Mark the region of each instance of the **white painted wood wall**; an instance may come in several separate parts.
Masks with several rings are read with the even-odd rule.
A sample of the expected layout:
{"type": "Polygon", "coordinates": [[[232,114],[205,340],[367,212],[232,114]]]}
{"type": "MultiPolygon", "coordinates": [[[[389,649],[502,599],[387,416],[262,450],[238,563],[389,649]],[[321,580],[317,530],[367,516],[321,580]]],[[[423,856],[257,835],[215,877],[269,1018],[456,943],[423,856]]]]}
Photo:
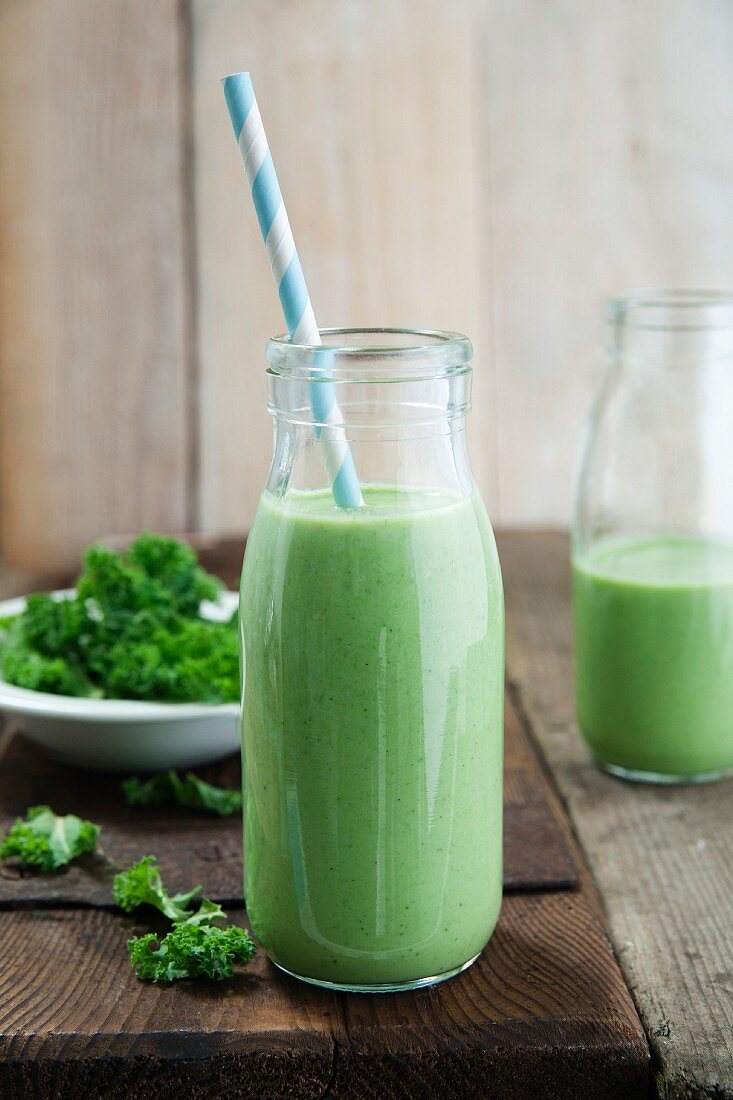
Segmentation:
{"type": "Polygon", "coordinates": [[[615,290],[644,285],[733,286],[733,8],[729,0],[146,0],[2,0],[0,26],[0,534],[6,557],[23,565],[53,566],[96,536],[148,526],[242,530],[249,524],[268,465],[271,431],[265,407],[263,343],[283,325],[219,86],[219,76],[244,67],[251,69],[320,324],[401,324],[462,329],[475,343],[475,400],[471,431],[474,471],[498,524],[566,524],[570,516],[572,470],[579,432],[602,366],[601,302],[615,290]]]}

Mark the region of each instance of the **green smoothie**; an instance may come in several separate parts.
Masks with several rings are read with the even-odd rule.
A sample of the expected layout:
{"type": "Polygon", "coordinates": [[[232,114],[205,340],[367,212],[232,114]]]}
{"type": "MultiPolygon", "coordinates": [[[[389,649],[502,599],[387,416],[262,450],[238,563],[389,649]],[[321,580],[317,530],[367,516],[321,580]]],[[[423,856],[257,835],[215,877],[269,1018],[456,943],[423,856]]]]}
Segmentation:
{"type": "Polygon", "coordinates": [[[601,542],[574,562],[574,593],[577,709],[579,726],[591,750],[599,760],[615,767],[672,779],[712,774],[733,768],[733,545],[701,539],[669,535],[601,542]]]}
{"type": "Polygon", "coordinates": [[[350,986],[398,985],[456,971],[478,954],[494,929],[500,907],[503,725],[503,604],[500,572],[491,530],[480,499],[367,485],[363,510],[336,510],[329,493],[289,493],[285,501],[263,495],[247,545],[242,581],[241,611],[244,643],[245,883],[248,912],[257,938],[275,962],[301,977],[350,986]]]}

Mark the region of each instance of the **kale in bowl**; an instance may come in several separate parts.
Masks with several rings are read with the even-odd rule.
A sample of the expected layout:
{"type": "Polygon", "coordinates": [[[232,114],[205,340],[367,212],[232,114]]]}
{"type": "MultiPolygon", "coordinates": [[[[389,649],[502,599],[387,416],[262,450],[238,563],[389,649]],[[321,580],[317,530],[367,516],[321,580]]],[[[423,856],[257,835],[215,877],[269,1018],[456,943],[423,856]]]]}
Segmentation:
{"type": "Polygon", "coordinates": [[[226,622],[216,621],[202,614],[202,604],[216,601],[222,590],[220,582],[200,567],[194,550],[177,540],[146,531],[122,554],[97,544],[87,550],[75,591],[62,600],[49,594],[30,595],[23,613],[0,622],[0,675],[5,682],[25,689],[68,696],[178,703],[198,702],[211,704],[236,702],[240,693],[236,611],[226,622]]]}

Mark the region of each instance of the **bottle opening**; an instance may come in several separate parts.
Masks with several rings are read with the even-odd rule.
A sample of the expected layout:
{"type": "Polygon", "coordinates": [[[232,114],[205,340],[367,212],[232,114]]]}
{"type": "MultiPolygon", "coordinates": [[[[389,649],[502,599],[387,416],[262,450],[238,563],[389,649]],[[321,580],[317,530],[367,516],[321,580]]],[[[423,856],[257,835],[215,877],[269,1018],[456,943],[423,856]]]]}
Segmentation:
{"type": "Polygon", "coordinates": [[[266,355],[270,373],[298,379],[312,378],[315,373],[322,381],[345,382],[398,382],[437,379],[468,371],[473,352],[471,341],[460,333],[437,330],[397,328],[330,328],[320,330],[322,345],[295,345],[288,334],[277,335],[268,341],[266,355]]]}
{"type": "Polygon", "coordinates": [[[718,290],[700,290],[651,288],[628,292],[608,300],[606,309],[608,321],[612,324],[629,328],[656,330],[692,330],[733,328],[733,292],[718,290]]]}

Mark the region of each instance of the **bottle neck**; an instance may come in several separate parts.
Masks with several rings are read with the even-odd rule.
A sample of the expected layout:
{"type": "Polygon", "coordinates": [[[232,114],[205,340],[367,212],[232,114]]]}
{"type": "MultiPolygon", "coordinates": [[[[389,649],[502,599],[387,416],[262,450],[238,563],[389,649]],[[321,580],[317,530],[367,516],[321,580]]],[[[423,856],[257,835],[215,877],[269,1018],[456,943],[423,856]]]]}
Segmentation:
{"type": "Polygon", "coordinates": [[[704,368],[733,357],[733,301],[729,295],[717,292],[659,291],[644,291],[623,296],[608,303],[607,316],[610,327],[609,348],[612,362],[623,368],[655,371],[704,368]]]}
{"type": "Polygon", "coordinates": [[[272,338],[267,347],[269,407],[275,422],[274,455],[267,488],[281,496],[292,490],[316,491],[333,487],[335,501],[340,504],[339,495],[359,498],[359,486],[386,485],[415,492],[466,494],[473,488],[465,444],[465,419],[470,407],[472,347],[462,334],[432,330],[386,329],[333,329],[320,331],[320,345],[294,345],[287,336],[272,338]],[[346,470],[349,493],[335,491],[346,470]]]}
{"type": "Polygon", "coordinates": [[[733,358],[733,329],[687,330],[666,329],[651,331],[622,325],[613,327],[609,350],[612,363],[626,370],[672,371],[707,368],[733,358]]]}
{"type": "MultiPolygon", "coordinates": [[[[466,445],[466,420],[470,405],[470,370],[465,369],[459,374],[435,379],[404,382],[342,382],[336,387],[338,408],[343,421],[341,427],[352,456],[357,475],[363,485],[389,485],[408,491],[466,496],[474,489],[466,445]]],[[[333,425],[315,420],[312,409],[320,404],[309,396],[308,387],[316,384],[269,375],[270,407],[274,420],[274,448],[267,490],[281,496],[292,490],[315,491],[328,488],[322,437],[333,425]]]]}
{"type": "Polygon", "coordinates": [[[733,535],[733,322],[733,298],[728,295],[699,292],[647,292],[643,295],[630,295],[609,304],[612,366],[598,395],[584,435],[576,489],[575,547],[579,555],[595,541],[625,536],[672,534],[730,539],[733,535]]]}

